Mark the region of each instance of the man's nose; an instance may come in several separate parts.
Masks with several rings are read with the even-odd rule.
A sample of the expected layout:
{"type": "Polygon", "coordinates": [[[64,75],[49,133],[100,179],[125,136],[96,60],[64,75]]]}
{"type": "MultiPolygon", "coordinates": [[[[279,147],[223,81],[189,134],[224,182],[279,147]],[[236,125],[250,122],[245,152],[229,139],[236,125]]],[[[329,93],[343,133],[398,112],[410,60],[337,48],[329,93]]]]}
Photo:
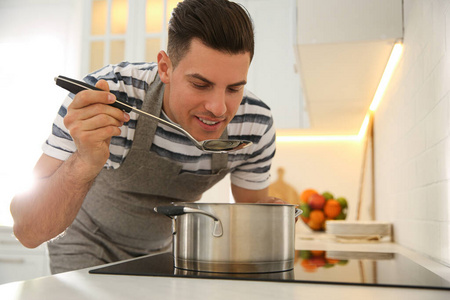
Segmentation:
{"type": "Polygon", "coordinates": [[[214,116],[218,117],[222,116],[226,113],[227,109],[226,104],[226,97],[225,93],[220,92],[216,92],[207,99],[205,105],[205,109],[212,113],[214,116]]]}

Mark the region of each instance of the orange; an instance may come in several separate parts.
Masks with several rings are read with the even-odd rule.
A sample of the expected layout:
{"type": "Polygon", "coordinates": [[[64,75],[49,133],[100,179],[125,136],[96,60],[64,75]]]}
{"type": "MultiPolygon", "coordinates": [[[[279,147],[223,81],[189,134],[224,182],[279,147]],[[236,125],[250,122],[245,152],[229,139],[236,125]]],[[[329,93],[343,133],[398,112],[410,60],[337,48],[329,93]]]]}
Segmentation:
{"type": "Polygon", "coordinates": [[[301,194],[300,197],[301,202],[306,203],[307,203],[308,200],[310,196],[314,194],[318,194],[318,192],[316,190],[312,189],[308,189],[304,190],[301,194]]]}
{"type": "Polygon", "coordinates": [[[324,257],[320,256],[313,256],[313,257],[309,259],[309,263],[318,267],[324,267],[326,264],[326,259],[324,257]]]}
{"type": "Polygon", "coordinates": [[[318,256],[316,257],[320,256],[324,256],[325,252],[326,251],[320,250],[312,250],[310,251],[313,256],[318,256]]]}
{"type": "Polygon", "coordinates": [[[326,217],[332,219],[336,217],[340,214],[342,209],[340,203],[332,198],[325,203],[324,210],[326,217]]]}
{"type": "Polygon", "coordinates": [[[322,224],[320,223],[316,223],[310,220],[307,224],[311,229],[317,231],[322,230],[322,224]]]}
{"type": "Polygon", "coordinates": [[[317,266],[313,264],[307,259],[303,259],[301,262],[301,266],[303,267],[306,272],[315,272],[318,267],[319,266],[317,266]]]}
{"type": "Polygon", "coordinates": [[[310,214],[310,221],[317,224],[322,224],[325,220],[325,216],[323,211],[321,210],[312,210],[310,214]]]}
{"type": "Polygon", "coordinates": [[[304,223],[308,223],[309,222],[309,218],[302,216],[301,215],[301,219],[302,219],[304,223]]]}
{"type": "Polygon", "coordinates": [[[307,224],[311,229],[316,231],[324,229],[323,228],[323,227],[325,220],[325,216],[323,211],[321,210],[316,210],[318,209],[311,211],[309,221],[307,224]]]}

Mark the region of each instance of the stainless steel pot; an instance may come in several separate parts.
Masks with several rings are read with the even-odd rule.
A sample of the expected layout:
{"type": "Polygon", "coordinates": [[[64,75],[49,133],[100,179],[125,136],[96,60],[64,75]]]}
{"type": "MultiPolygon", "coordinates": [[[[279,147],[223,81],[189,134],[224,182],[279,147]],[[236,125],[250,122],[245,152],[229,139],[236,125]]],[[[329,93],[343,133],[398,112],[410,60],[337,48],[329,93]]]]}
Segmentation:
{"type": "Polygon", "coordinates": [[[173,244],[174,264],[176,268],[188,270],[211,272],[242,273],[277,272],[293,269],[294,257],[295,218],[303,212],[294,205],[272,204],[238,204],[208,203],[177,203],[171,206],[160,206],[155,208],[156,212],[161,213],[173,218],[173,244]]]}

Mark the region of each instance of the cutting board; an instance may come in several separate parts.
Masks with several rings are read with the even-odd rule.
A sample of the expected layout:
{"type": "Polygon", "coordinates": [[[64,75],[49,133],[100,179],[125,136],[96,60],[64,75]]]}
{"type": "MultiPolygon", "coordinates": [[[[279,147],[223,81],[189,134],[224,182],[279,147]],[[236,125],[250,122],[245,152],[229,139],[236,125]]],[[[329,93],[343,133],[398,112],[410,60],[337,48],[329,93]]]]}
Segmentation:
{"type": "Polygon", "coordinates": [[[284,181],[284,176],[285,172],[284,168],[280,167],[277,171],[278,177],[276,181],[269,186],[269,196],[279,198],[291,204],[300,204],[300,202],[299,195],[294,187],[284,181]]]}

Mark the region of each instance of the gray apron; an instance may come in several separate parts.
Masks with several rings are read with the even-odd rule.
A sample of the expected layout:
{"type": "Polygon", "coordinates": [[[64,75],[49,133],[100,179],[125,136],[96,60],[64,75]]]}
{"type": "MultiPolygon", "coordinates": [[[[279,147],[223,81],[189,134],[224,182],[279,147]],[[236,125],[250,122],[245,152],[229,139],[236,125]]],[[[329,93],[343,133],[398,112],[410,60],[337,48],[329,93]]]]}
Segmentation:
{"type": "MultiPolygon", "coordinates": [[[[185,172],[181,174],[182,165],[149,151],[157,128],[157,123],[141,115],[138,120],[132,147],[119,169],[105,169],[101,171],[87,195],[76,218],[63,235],[48,243],[51,272],[56,273],[79,269],[163,251],[170,249],[172,239],[170,218],[154,212],[153,207],[160,205],[168,205],[172,202],[183,201],[187,202],[199,200],[202,194],[225,176],[229,171],[227,167],[228,154],[213,154],[211,159],[212,175],[199,175],[185,172]]],[[[165,85],[157,77],[150,86],[143,104],[142,110],[160,116],[165,85]]],[[[221,138],[227,138],[226,130],[221,138]]]]}

